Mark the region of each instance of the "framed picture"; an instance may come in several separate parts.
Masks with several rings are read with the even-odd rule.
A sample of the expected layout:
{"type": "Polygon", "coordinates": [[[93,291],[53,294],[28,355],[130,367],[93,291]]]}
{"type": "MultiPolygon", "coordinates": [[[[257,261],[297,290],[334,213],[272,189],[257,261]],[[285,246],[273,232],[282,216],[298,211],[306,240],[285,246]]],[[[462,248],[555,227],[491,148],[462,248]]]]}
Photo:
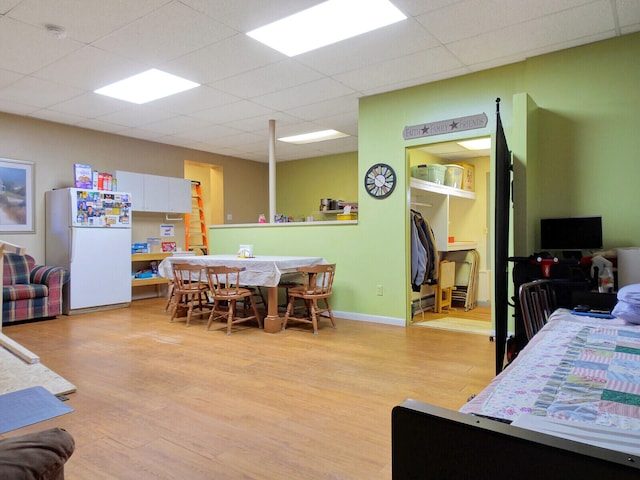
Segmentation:
{"type": "Polygon", "coordinates": [[[35,165],[31,162],[27,162],[0,158],[0,232],[10,232],[17,233],[34,232],[34,206],[33,171],[35,165]]]}

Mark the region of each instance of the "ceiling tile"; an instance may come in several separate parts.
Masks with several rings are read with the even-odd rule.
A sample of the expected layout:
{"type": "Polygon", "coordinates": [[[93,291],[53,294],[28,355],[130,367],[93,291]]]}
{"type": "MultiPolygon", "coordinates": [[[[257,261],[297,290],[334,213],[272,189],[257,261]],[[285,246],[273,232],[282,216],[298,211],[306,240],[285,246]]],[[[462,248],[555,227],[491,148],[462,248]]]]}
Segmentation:
{"type": "Polygon", "coordinates": [[[307,64],[327,75],[332,75],[348,71],[382,61],[395,58],[438,46],[438,42],[426,29],[413,19],[407,19],[375,31],[360,35],[351,39],[328,46],[296,57],[300,62],[307,64]]]}
{"type": "Polygon", "coordinates": [[[241,101],[230,104],[224,109],[213,108],[196,112],[191,115],[194,118],[205,120],[209,122],[218,123],[220,124],[228,122],[240,120],[254,116],[259,116],[267,114],[270,110],[262,105],[257,104],[247,100],[241,100],[241,101]]]}
{"type": "Polygon", "coordinates": [[[171,2],[157,10],[131,23],[99,40],[93,44],[99,48],[130,58],[145,62],[152,66],[168,61],[233,35],[235,31],[192,9],[179,2],[171,2]]]}
{"type": "Polygon", "coordinates": [[[54,24],[65,28],[67,37],[85,43],[89,43],[113,31],[118,29],[166,4],[169,0],[107,0],[59,0],[53,1],[31,0],[21,0],[11,11],[8,15],[25,23],[37,26],[42,26],[46,24],[54,24]]]}
{"type": "Polygon", "coordinates": [[[0,98],[43,108],[70,99],[83,93],[81,90],[72,87],[50,82],[32,77],[25,76],[15,82],[3,88],[0,88],[0,98]]]}
{"type": "Polygon", "coordinates": [[[43,27],[36,27],[22,23],[9,17],[0,17],[0,43],[3,47],[0,56],[0,69],[4,69],[19,73],[29,74],[81,47],[83,45],[70,39],[59,41],[50,36],[43,27]],[[19,48],[6,48],[10,45],[19,46],[19,48]]]}
{"type": "Polygon", "coordinates": [[[447,46],[463,63],[472,64],[506,56],[510,56],[521,51],[521,59],[526,58],[527,52],[547,46],[552,49],[554,45],[568,41],[573,38],[580,38],[607,31],[613,31],[613,21],[608,3],[596,2],[584,6],[535,19],[522,23],[448,44],[447,46]]]}
{"type": "Polygon", "coordinates": [[[173,117],[174,115],[168,112],[163,111],[159,109],[144,105],[132,105],[118,111],[97,117],[98,120],[104,121],[129,127],[141,127],[153,122],[173,117]]]}
{"type": "Polygon", "coordinates": [[[313,81],[323,77],[320,73],[292,59],[286,59],[218,81],[211,83],[211,86],[243,98],[251,98],[263,95],[313,81]]]}
{"type": "Polygon", "coordinates": [[[338,96],[343,96],[354,93],[353,90],[330,78],[325,78],[302,85],[296,86],[284,91],[277,92],[253,98],[253,100],[257,103],[279,110],[286,110],[300,106],[307,105],[323,101],[338,96]]]}
{"type": "Polygon", "coordinates": [[[432,75],[439,72],[446,72],[461,68],[462,64],[444,47],[439,47],[377,63],[352,71],[335,75],[336,79],[355,90],[364,91],[374,88],[393,84],[406,79],[415,79],[416,84],[427,82],[421,80],[426,75],[432,75]]]}
{"type": "Polygon", "coordinates": [[[392,0],[409,19],[296,57],[288,57],[246,36],[248,31],[317,4],[321,0],[97,0],[0,0],[0,111],[39,118],[96,130],[263,162],[267,161],[268,145],[266,141],[269,119],[275,119],[278,135],[332,127],[353,135],[345,139],[280,149],[279,161],[357,150],[358,98],[454,77],[523,60],[529,57],[640,31],[640,0],[392,0]],[[201,83],[200,87],[140,106],[94,94],[93,89],[152,67],[201,83]],[[63,27],[67,36],[59,39],[45,31],[46,23],[63,27]]]}
{"type": "Polygon", "coordinates": [[[34,76],[59,83],[67,83],[72,86],[92,91],[114,82],[141,72],[148,69],[145,65],[110,53],[92,46],[85,46],[34,72],[34,76]]]}
{"type": "Polygon", "coordinates": [[[242,34],[238,34],[211,45],[201,48],[163,65],[162,67],[173,73],[203,84],[214,82],[226,78],[276,62],[282,61],[286,57],[279,53],[261,44],[242,34]]]}

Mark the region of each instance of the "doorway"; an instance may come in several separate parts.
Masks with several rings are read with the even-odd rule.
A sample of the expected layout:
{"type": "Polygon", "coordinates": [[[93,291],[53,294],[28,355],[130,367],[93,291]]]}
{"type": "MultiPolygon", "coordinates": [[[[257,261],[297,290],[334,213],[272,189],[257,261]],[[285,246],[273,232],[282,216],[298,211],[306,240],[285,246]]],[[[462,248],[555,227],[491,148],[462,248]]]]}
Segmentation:
{"type": "Polygon", "coordinates": [[[205,215],[205,224],[212,225],[224,224],[224,189],[223,168],[220,166],[184,160],[184,178],[194,181],[200,182],[203,203],[205,215]]]}
{"type": "Polygon", "coordinates": [[[419,212],[429,224],[434,234],[441,259],[457,261],[455,286],[452,295],[452,308],[436,312],[435,297],[439,290],[433,286],[422,286],[420,292],[412,292],[412,324],[426,326],[432,321],[450,320],[456,324],[454,330],[466,331],[463,321],[456,322],[456,318],[470,321],[468,331],[474,330],[475,322],[482,322],[488,331],[492,331],[491,322],[491,267],[492,263],[491,246],[491,203],[490,192],[491,138],[485,135],[484,141],[489,143],[478,149],[470,149],[460,144],[461,140],[427,144],[406,149],[412,178],[410,208],[419,212]],[[465,180],[471,183],[460,185],[450,179],[425,175],[425,169],[418,166],[431,164],[448,165],[455,164],[465,166],[465,180]],[[470,284],[465,279],[470,273],[470,258],[477,259],[473,290],[469,292],[470,284]],[[473,196],[438,187],[442,184],[473,192],[473,196]],[[429,182],[415,181],[413,177],[430,182],[441,184],[431,190],[429,182]],[[478,252],[471,256],[465,254],[472,251],[478,252]]]}

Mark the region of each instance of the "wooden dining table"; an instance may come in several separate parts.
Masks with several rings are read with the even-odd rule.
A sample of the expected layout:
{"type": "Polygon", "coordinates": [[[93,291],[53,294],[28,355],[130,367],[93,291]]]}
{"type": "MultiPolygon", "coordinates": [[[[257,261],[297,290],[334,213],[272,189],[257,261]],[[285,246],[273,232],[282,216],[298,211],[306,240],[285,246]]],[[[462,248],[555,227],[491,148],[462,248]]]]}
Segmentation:
{"type": "Polygon", "coordinates": [[[268,333],[275,333],[281,330],[282,321],[278,311],[278,285],[283,274],[296,273],[298,267],[329,263],[325,258],[309,256],[257,256],[248,258],[240,257],[234,254],[217,254],[215,255],[178,255],[165,258],[158,266],[158,272],[160,276],[172,280],[172,262],[183,262],[204,267],[211,266],[220,266],[241,267],[240,282],[245,286],[268,287],[267,310],[267,316],[264,320],[264,331],[268,333]]]}

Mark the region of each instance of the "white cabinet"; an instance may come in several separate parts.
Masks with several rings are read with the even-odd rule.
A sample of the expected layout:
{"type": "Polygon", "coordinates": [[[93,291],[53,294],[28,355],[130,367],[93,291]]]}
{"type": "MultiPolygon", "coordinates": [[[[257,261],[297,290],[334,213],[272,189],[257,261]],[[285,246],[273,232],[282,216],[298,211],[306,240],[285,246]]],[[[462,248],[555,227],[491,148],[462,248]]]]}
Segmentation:
{"type": "Polygon", "coordinates": [[[192,213],[192,192],[191,181],[187,179],[176,178],[172,177],[167,177],[169,182],[168,186],[169,212],[178,213],[192,213]]]}
{"type": "Polygon", "coordinates": [[[118,190],[132,193],[132,211],[138,211],[174,213],[191,213],[191,184],[190,180],[178,178],[121,171],[115,171],[118,184],[118,190]]]}
{"type": "Polygon", "coordinates": [[[116,171],[115,176],[117,180],[118,191],[126,192],[131,194],[131,207],[133,211],[139,211],[143,209],[144,201],[144,189],[142,179],[142,175],[138,173],[120,171],[116,171]]]}
{"type": "Polygon", "coordinates": [[[462,242],[448,243],[450,218],[450,201],[451,197],[457,197],[471,200],[475,200],[475,192],[468,191],[437,184],[412,177],[410,185],[411,187],[411,208],[420,211],[429,222],[434,235],[437,247],[441,251],[467,250],[476,248],[478,242],[462,242]]]}

